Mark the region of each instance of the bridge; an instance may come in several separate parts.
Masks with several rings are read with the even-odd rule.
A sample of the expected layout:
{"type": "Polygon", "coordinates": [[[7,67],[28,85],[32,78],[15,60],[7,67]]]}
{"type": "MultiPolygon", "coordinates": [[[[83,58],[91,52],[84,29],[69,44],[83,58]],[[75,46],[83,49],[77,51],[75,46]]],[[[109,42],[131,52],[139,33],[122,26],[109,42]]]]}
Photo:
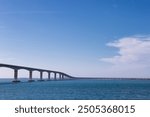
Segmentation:
{"type": "Polygon", "coordinates": [[[57,79],[61,80],[68,79],[72,79],[73,77],[67,74],[62,72],[49,70],[43,69],[34,68],[30,67],[20,66],[14,65],[4,64],[0,64],[0,67],[4,67],[9,68],[14,70],[14,78],[13,82],[20,82],[19,78],[18,77],[18,71],[22,69],[27,70],[29,73],[29,80],[27,81],[32,82],[34,81],[32,77],[33,71],[38,71],[40,74],[40,79],[37,81],[44,81],[43,77],[43,73],[46,72],[47,72],[48,76],[47,80],[51,80],[51,74],[55,75],[54,76],[54,80],[58,80],[57,79]]]}

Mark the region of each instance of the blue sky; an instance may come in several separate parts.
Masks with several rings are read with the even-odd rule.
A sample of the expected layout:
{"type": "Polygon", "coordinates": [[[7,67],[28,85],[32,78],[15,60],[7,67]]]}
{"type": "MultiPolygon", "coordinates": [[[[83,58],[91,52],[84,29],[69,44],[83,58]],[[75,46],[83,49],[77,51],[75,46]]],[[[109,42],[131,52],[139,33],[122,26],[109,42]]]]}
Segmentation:
{"type": "MultiPolygon", "coordinates": [[[[28,66],[62,71],[75,76],[103,76],[126,77],[150,77],[150,74],[148,70],[150,67],[150,34],[150,1],[148,0],[0,0],[0,63],[4,63],[28,66]]],[[[1,76],[10,75],[7,71],[1,68],[1,76]]]]}

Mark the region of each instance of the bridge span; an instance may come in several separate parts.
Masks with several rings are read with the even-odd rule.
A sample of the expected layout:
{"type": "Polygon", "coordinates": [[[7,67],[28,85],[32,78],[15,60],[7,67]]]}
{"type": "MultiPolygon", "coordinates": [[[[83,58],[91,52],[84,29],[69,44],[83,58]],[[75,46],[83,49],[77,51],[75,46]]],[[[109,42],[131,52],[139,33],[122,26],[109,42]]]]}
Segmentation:
{"type": "Polygon", "coordinates": [[[73,77],[67,74],[62,72],[49,70],[43,69],[34,68],[30,67],[20,66],[16,65],[4,64],[0,64],[0,67],[4,67],[9,68],[14,70],[14,78],[13,82],[20,82],[20,81],[18,77],[18,71],[22,69],[27,70],[29,73],[29,80],[27,81],[31,82],[34,81],[32,76],[33,72],[33,71],[37,71],[40,72],[40,79],[37,81],[44,81],[43,77],[43,73],[46,72],[47,72],[48,76],[47,80],[51,80],[51,74],[53,74],[54,78],[54,80],[58,80],[57,79],[61,80],[68,79],[72,79],[73,77]]]}

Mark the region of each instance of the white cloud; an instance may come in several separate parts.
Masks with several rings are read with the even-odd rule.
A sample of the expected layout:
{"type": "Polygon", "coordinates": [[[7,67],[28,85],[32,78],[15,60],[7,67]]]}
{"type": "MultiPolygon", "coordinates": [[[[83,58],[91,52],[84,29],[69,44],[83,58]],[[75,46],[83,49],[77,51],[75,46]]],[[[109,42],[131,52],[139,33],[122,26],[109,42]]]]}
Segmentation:
{"type": "Polygon", "coordinates": [[[112,65],[113,66],[108,68],[110,69],[106,70],[110,73],[112,72],[113,75],[118,76],[120,75],[123,76],[125,75],[131,77],[150,77],[150,36],[135,36],[131,37],[128,37],[122,38],[113,42],[107,44],[107,46],[117,48],[118,50],[118,54],[111,57],[103,58],[99,59],[104,62],[111,63],[112,65]]]}

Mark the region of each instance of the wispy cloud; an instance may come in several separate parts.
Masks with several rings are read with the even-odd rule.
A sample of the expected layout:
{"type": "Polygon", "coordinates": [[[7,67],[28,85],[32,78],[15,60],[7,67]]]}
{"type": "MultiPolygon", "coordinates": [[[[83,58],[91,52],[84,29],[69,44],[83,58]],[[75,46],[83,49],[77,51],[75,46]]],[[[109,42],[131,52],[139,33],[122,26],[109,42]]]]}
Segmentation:
{"type": "Polygon", "coordinates": [[[132,37],[127,37],[119,39],[113,42],[107,44],[107,46],[117,48],[118,50],[118,54],[111,57],[104,58],[100,58],[101,61],[104,62],[111,63],[112,65],[112,67],[109,72],[114,71],[111,73],[120,73],[123,75],[132,75],[133,78],[132,72],[137,74],[136,77],[139,75],[143,75],[143,77],[146,76],[150,76],[150,71],[149,73],[150,65],[150,36],[130,36],[132,37]],[[138,74],[139,73],[141,74],[138,74]]]}

